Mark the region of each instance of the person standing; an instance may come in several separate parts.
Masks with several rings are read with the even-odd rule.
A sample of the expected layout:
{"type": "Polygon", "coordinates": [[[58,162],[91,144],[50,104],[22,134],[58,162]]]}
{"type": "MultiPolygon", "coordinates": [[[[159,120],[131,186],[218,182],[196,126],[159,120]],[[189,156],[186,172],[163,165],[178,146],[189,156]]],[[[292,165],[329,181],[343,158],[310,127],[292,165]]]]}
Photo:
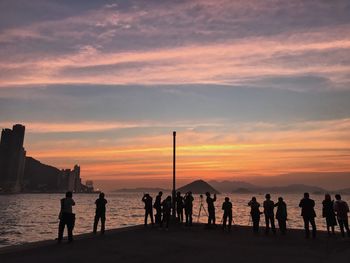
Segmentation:
{"type": "Polygon", "coordinates": [[[162,209],[161,205],[162,201],[161,198],[163,193],[162,192],[161,190],[156,197],[153,207],[156,209],[155,219],[155,223],[159,225],[161,224],[162,218],[162,209]]]}
{"type": "Polygon", "coordinates": [[[299,206],[302,210],[301,213],[301,217],[302,215],[304,221],[305,235],[306,238],[309,238],[310,232],[309,227],[310,223],[312,227],[312,237],[316,239],[316,225],[315,220],[316,214],[314,209],[315,205],[315,201],[309,198],[309,193],[304,193],[304,198],[300,201],[299,206]]]}
{"type": "Polygon", "coordinates": [[[265,234],[269,234],[270,226],[271,223],[271,227],[272,231],[275,235],[276,232],[274,218],[274,203],[271,199],[270,193],[265,195],[266,200],[263,203],[264,212],[265,218],[266,227],[265,230],[265,234]]]}
{"type": "Polygon", "coordinates": [[[347,203],[341,199],[341,195],[340,194],[336,194],[335,196],[336,200],[334,203],[334,210],[337,216],[338,222],[341,232],[342,236],[345,237],[344,229],[345,227],[348,237],[350,237],[350,232],[348,222],[348,217],[349,207],[347,203]]]}
{"type": "Polygon", "coordinates": [[[73,232],[75,221],[75,215],[73,212],[72,206],[76,205],[72,197],[72,192],[68,191],[65,195],[65,198],[64,198],[60,200],[61,208],[59,218],[60,220],[59,223],[58,240],[59,244],[62,240],[65,226],[67,226],[68,236],[68,242],[72,242],[73,240],[73,232]]]}
{"type": "Polygon", "coordinates": [[[253,232],[256,234],[260,233],[259,232],[259,225],[261,212],[260,211],[260,204],[257,202],[256,197],[252,197],[251,201],[249,201],[248,206],[252,207],[251,208],[250,214],[252,219],[253,225],[253,232]]]}
{"type": "Polygon", "coordinates": [[[216,195],[215,193],[213,198],[210,197],[210,193],[208,192],[206,192],[206,200],[208,208],[208,223],[207,227],[211,227],[211,225],[216,226],[215,219],[215,208],[214,203],[216,200],[216,195]]]}
{"type": "Polygon", "coordinates": [[[179,223],[183,223],[183,216],[184,202],[184,198],[182,197],[180,192],[177,192],[176,199],[176,204],[177,218],[179,223]]]}
{"type": "Polygon", "coordinates": [[[222,210],[224,211],[223,218],[223,229],[225,232],[226,228],[226,223],[228,219],[228,226],[227,230],[229,231],[231,230],[232,222],[232,204],[227,196],[226,198],[225,196],[225,200],[222,205],[222,210]]]}
{"type": "Polygon", "coordinates": [[[161,222],[161,227],[165,224],[166,229],[168,230],[171,214],[172,204],[172,200],[171,196],[167,196],[167,197],[162,203],[163,215],[162,224],[161,222]]]}
{"type": "Polygon", "coordinates": [[[194,197],[193,199],[192,193],[190,190],[186,195],[184,200],[185,210],[185,215],[186,219],[185,221],[187,226],[192,226],[192,221],[193,205],[194,197]]]}
{"type": "Polygon", "coordinates": [[[279,229],[282,235],[285,235],[286,233],[286,222],[288,217],[287,216],[287,206],[282,197],[280,197],[279,196],[278,201],[275,205],[275,207],[277,207],[276,215],[276,219],[278,220],[279,229]]]}
{"type": "Polygon", "coordinates": [[[144,226],[147,226],[148,216],[150,216],[152,227],[154,223],[153,218],[152,198],[149,194],[144,194],[143,198],[142,199],[145,205],[144,207],[145,211],[144,226]]]}
{"type": "Polygon", "coordinates": [[[95,200],[96,207],[95,216],[94,220],[93,233],[96,234],[99,220],[101,220],[101,234],[103,235],[105,231],[106,210],[106,208],[107,200],[103,197],[105,197],[105,194],[101,192],[99,195],[99,198],[95,200]]]}
{"type": "Polygon", "coordinates": [[[335,227],[337,224],[334,209],[334,202],[329,194],[327,194],[326,193],[325,198],[322,203],[323,206],[322,211],[322,216],[326,219],[326,223],[328,235],[331,235],[330,229],[331,230],[333,235],[335,234],[335,227]]]}

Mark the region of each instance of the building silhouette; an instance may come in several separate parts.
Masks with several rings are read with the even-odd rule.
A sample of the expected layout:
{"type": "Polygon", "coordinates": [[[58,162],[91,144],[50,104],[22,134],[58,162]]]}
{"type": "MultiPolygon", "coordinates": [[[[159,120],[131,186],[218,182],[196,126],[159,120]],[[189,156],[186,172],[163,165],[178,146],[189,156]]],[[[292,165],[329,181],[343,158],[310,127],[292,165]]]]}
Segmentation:
{"type": "Polygon", "coordinates": [[[23,187],[23,179],[25,163],[26,152],[23,147],[25,130],[25,126],[19,124],[15,124],[11,130],[7,128],[2,130],[1,136],[0,147],[0,185],[1,191],[6,192],[17,193],[21,191],[23,187]]]}
{"type": "Polygon", "coordinates": [[[61,170],[55,167],[41,163],[41,162],[31,157],[26,157],[26,152],[23,146],[25,131],[25,126],[19,124],[15,124],[12,129],[3,129],[1,134],[0,149],[0,193],[40,192],[63,192],[70,191],[78,193],[81,192],[93,192],[93,181],[87,181],[89,185],[85,186],[82,182],[80,175],[80,165],[75,165],[73,169],[63,169],[61,170]]]}
{"type": "Polygon", "coordinates": [[[80,176],[80,166],[76,165],[75,165],[73,169],[62,169],[59,181],[59,188],[66,191],[78,192],[82,192],[82,184],[80,176]]]}

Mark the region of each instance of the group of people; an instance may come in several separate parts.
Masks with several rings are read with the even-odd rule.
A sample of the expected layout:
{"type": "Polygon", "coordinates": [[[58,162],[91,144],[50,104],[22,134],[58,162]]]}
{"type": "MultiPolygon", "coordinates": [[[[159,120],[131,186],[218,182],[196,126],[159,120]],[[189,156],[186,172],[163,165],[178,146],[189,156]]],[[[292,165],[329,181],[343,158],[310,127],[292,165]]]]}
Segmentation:
{"type": "MultiPolygon", "coordinates": [[[[59,222],[58,239],[58,243],[62,243],[64,228],[67,227],[68,237],[68,242],[73,242],[73,231],[75,223],[75,215],[73,211],[72,207],[75,206],[75,202],[72,197],[73,197],[72,192],[68,191],[63,199],[60,200],[61,207],[59,215],[59,222]]],[[[106,211],[106,207],[107,201],[105,197],[104,193],[100,193],[98,198],[95,202],[96,207],[93,228],[93,233],[96,234],[97,232],[97,227],[100,220],[101,222],[101,234],[103,235],[105,231],[106,211]]]]}
{"type": "MultiPolygon", "coordinates": [[[[148,217],[150,217],[151,223],[153,225],[155,224],[161,227],[168,229],[171,216],[172,206],[172,196],[167,196],[162,202],[162,196],[163,194],[161,190],[157,195],[154,204],[152,201],[152,197],[148,194],[144,194],[142,200],[144,203],[145,212],[144,225],[147,226],[148,222],[148,217]],[[156,211],[156,213],[153,220],[153,207],[156,211]]],[[[194,199],[191,192],[186,193],[183,197],[180,192],[178,192],[175,199],[176,209],[176,217],[178,222],[182,224],[185,220],[185,225],[192,226],[192,222],[193,220],[192,216],[193,210],[193,203],[194,199]],[[184,218],[185,213],[185,219],[184,218]]]]}
{"type": "MultiPolygon", "coordinates": [[[[286,234],[286,223],[288,219],[287,206],[282,197],[278,197],[278,202],[274,203],[271,199],[270,194],[266,194],[263,204],[263,212],[260,212],[260,205],[254,196],[248,204],[251,208],[250,214],[252,219],[254,232],[258,234],[259,228],[260,215],[264,213],[266,226],[265,229],[265,234],[269,234],[271,224],[271,229],[274,234],[276,233],[275,222],[274,218],[277,219],[280,231],[282,235],[286,234]],[[274,208],[277,207],[276,216],[274,213],[274,208]]],[[[326,194],[323,202],[322,215],[326,220],[328,235],[335,234],[334,227],[338,222],[342,236],[345,237],[345,230],[347,234],[350,238],[350,232],[348,222],[348,217],[349,207],[347,203],[341,199],[341,195],[337,194],[335,196],[335,201],[332,200],[330,195],[326,194]],[[332,232],[329,232],[331,228],[332,232]]],[[[314,208],[315,206],[315,201],[310,198],[309,193],[304,193],[304,197],[300,200],[299,206],[301,209],[301,215],[304,221],[305,237],[309,239],[310,233],[310,224],[312,228],[312,237],[315,238],[317,229],[315,221],[316,213],[314,208]]]]}
{"type": "MultiPolygon", "coordinates": [[[[263,214],[265,218],[265,234],[268,235],[271,229],[272,233],[276,235],[275,219],[277,219],[279,230],[282,235],[286,235],[288,218],[287,209],[287,205],[281,196],[276,203],[271,200],[271,195],[266,193],[263,205],[263,212],[260,211],[260,204],[254,196],[248,203],[250,210],[250,219],[252,223],[254,234],[259,232],[260,217],[263,214]],[[275,207],[277,210],[275,214],[275,207]]],[[[327,230],[329,235],[335,234],[335,226],[339,225],[342,236],[345,237],[345,232],[350,238],[350,232],[348,222],[349,205],[341,199],[339,194],[335,194],[335,201],[331,199],[330,195],[326,194],[323,203],[322,215],[326,220],[327,230]]],[[[151,224],[168,229],[172,210],[172,197],[168,196],[162,201],[163,192],[159,192],[154,203],[152,198],[149,194],[145,194],[142,198],[145,210],[144,225],[148,226],[148,218],[150,218],[151,224]],[[153,209],[157,211],[153,218],[153,209]]],[[[75,222],[75,215],[72,210],[75,203],[72,197],[72,192],[67,192],[65,198],[60,200],[61,206],[59,217],[58,243],[62,242],[64,228],[67,227],[69,243],[73,241],[73,230],[75,222]]],[[[184,197],[178,191],[175,200],[175,218],[178,223],[185,223],[186,226],[192,226],[193,216],[193,204],[194,198],[191,192],[187,192],[184,197]]],[[[305,233],[306,238],[310,238],[310,224],[312,228],[312,237],[315,238],[317,230],[315,220],[316,214],[315,209],[315,201],[310,198],[309,193],[304,193],[304,197],[300,201],[299,205],[304,223],[305,233]]],[[[96,207],[93,228],[93,233],[96,234],[99,221],[101,221],[101,234],[105,233],[106,209],[107,202],[104,193],[100,193],[98,198],[95,202],[96,207]]],[[[230,231],[232,226],[233,219],[232,214],[232,204],[228,196],[222,204],[223,215],[222,220],[222,227],[224,231],[230,231]]],[[[217,199],[215,194],[211,198],[211,194],[207,191],[206,196],[208,222],[206,226],[208,228],[216,226],[215,203],[217,199]]],[[[202,195],[200,195],[201,200],[200,209],[202,208],[202,195]]]]}
{"type": "MultiPolygon", "coordinates": [[[[263,213],[265,220],[265,234],[268,235],[271,229],[273,234],[276,234],[275,218],[277,220],[280,233],[285,236],[287,229],[287,219],[288,221],[287,205],[283,198],[279,197],[277,202],[271,201],[271,194],[266,194],[263,204],[263,212],[260,211],[260,204],[254,196],[248,203],[250,210],[250,219],[252,223],[254,233],[259,233],[259,228],[260,218],[263,213]],[[277,209],[275,214],[275,208],[277,209]]],[[[326,194],[323,203],[323,216],[326,220],[327,230],[329,235],[334,234],[334,226],[339,225],[342,236],[345,237],[345,231],[350,238],[350,232],[348,222],[349,205],[341,199],[339,194],[335,195],[335,201],[332,200],[330,195],[326,194]]],[[[163,201],[161,202],[162,192],[159,192],[152,208],[152,198],[149,194],[145,194],[142,200],[145,204],[145,219],[144,223],[147,227],[147,219],[150,215],[152,225],[154,224],[153,217],[153,208],[156,208],[155,223],[162,227],[165,222],[168,229],[170,216],[171,216],[172,199],[170,195],[163,201]]],[[[315,201],[310,198],[309,193],[304,193],[304,197],[300,201],[299,205],[304,223],[305,235],[306,239],[310,237],[310,224],[312,229],[312,237],[315,238],[317,230],[315,220],[316,214],[315,209],[315,201]]],[[[183,211],[185,211],[186,219],[186,225],[192,225],[193,197],[191,191],[182,197],[180,192],[177,192],[175,200],[176,208],[176,221],[183,224],[183,211]]],[[[228,196],[222,204],[223,215],[222,220],[222,226],[223,230],[231,231],[233,219],[232,214],[232,204],[228,196]]],[[[213,197],[207,191],[206,196],[208,222],[206,226],[208,229],[216,225],[215,206],[214,204],[217,199],[215,193],[213,197]]]]}

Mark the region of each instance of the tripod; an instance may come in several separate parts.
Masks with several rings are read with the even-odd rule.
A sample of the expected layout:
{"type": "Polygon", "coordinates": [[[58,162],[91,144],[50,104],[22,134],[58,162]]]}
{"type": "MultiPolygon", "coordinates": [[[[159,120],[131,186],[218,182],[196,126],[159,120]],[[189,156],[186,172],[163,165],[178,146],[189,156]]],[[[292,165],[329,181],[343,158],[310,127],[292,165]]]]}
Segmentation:
{"type": "Polygon", "coordinates": [[[199,223],[199,220],[202,209],[203,209],[203,212],[204,210],[206,216],[208,216],[208,214],[203,204],[203,195],[200,195],[200,201],[199,210],[197,218],[197,223],[199,223]]]}

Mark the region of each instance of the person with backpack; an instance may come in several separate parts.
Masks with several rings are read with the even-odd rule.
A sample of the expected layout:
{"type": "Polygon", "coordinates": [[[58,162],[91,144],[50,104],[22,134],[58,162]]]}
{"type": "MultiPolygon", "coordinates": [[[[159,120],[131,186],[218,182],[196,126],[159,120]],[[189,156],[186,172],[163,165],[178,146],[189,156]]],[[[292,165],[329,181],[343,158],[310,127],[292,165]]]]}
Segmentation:
{"type": "Polygon", "coordinates": [[[253,232],[256,234],[260,233],[259,232],[259,225],[261,212],[260,211],[260,204],[257,202],[256,197],[252,197],[251,201],[249,201],[248,206],[250,206],[251,209],[250,213],[253,224],[253,232]]]}
{"type": "Polygon", "coordinates": [[[322,211],[322,216],[326,219],[326,223],[328,235],[331,235],[330,228],[332,231],[333,236],[335,233],[335,227],[337,224],[336,218],[334,210],[334,202],[329,194],[327,194],[326,193],[325,198],[322,203],[323,206],[322,211]]]}
{"type": "Polygon", "coordinates": [[[72,206],[76,205],[72,197],[72,193],[73,192],[69,191],[65,193],[65,198],[64,198],[60,200],[61,206],[61,208],[59,216],[60,221],[59,221],[58,242],[59,243],[61,242],[63,238],[63,234],[65,226],[67,226],[68,236],[68,241],[70,244],[73,240],[73,232],[75,221],[75,215],[72,210],[72,206]]]}
{"type": "Polygon", "coordinates": [[[106,212],[106,208],[107,200],[103,197],[105,197],[105,194],[101,192],[99,195],[99,197],[95,202],[96,206],[94,222],[93,229],[93,233],[96,234],[99,220],[101,220],[101,234],[103,235],[105,231],[106,212]]]}
{"type": "Polygon", "coordinates": [[[304,198],[300,201],[299,206],[302,210],[301,213],[301,217],[302,215],[304,221],[305,237],[309,239],[310,232],[309,227],[310,223],[312,227],[312,237],[316,239],[316,230],[317,232],[315,220],[316,214],[314,209],[315,205],[315,201],[309,198],[309,193],[304,193],[304,198]]]}
{"type": "Polygon", "coordinates": [[[271,199],[270,193],[265,195],[266,200],[263,203],[265,219],[266,226],[265,230],[265,234],[268,235],[269,233],[270,228],[270,224],[271,224],[271,228],[273,233],[276,234],[275,224],[274,217],[274,203],[271,199]]]}
{"type": "Polygon", "coordinates": [[[344,238],[345,236],[344,227],[346,231],[349,238],[350,236],[350,232],[348,222],[348,217],[349,207],[347,203],[341,199],[341,195],[340,194],[336,194],[335,196],[336,200],[334,203],[334,210],[336,214],[341,233],[344,238]]]}
{"type": "Polygon", "coordinates": [[[225,200],[222,205],[222,210],[224,211],[223,218],[223,231],[225,231],[226,229],[226,223],[228,219],[228,226],[227,230],[230,231],[231,230],[232,222],[232,204],[229,199],[229,197],[225,197],[225,200]]]}

